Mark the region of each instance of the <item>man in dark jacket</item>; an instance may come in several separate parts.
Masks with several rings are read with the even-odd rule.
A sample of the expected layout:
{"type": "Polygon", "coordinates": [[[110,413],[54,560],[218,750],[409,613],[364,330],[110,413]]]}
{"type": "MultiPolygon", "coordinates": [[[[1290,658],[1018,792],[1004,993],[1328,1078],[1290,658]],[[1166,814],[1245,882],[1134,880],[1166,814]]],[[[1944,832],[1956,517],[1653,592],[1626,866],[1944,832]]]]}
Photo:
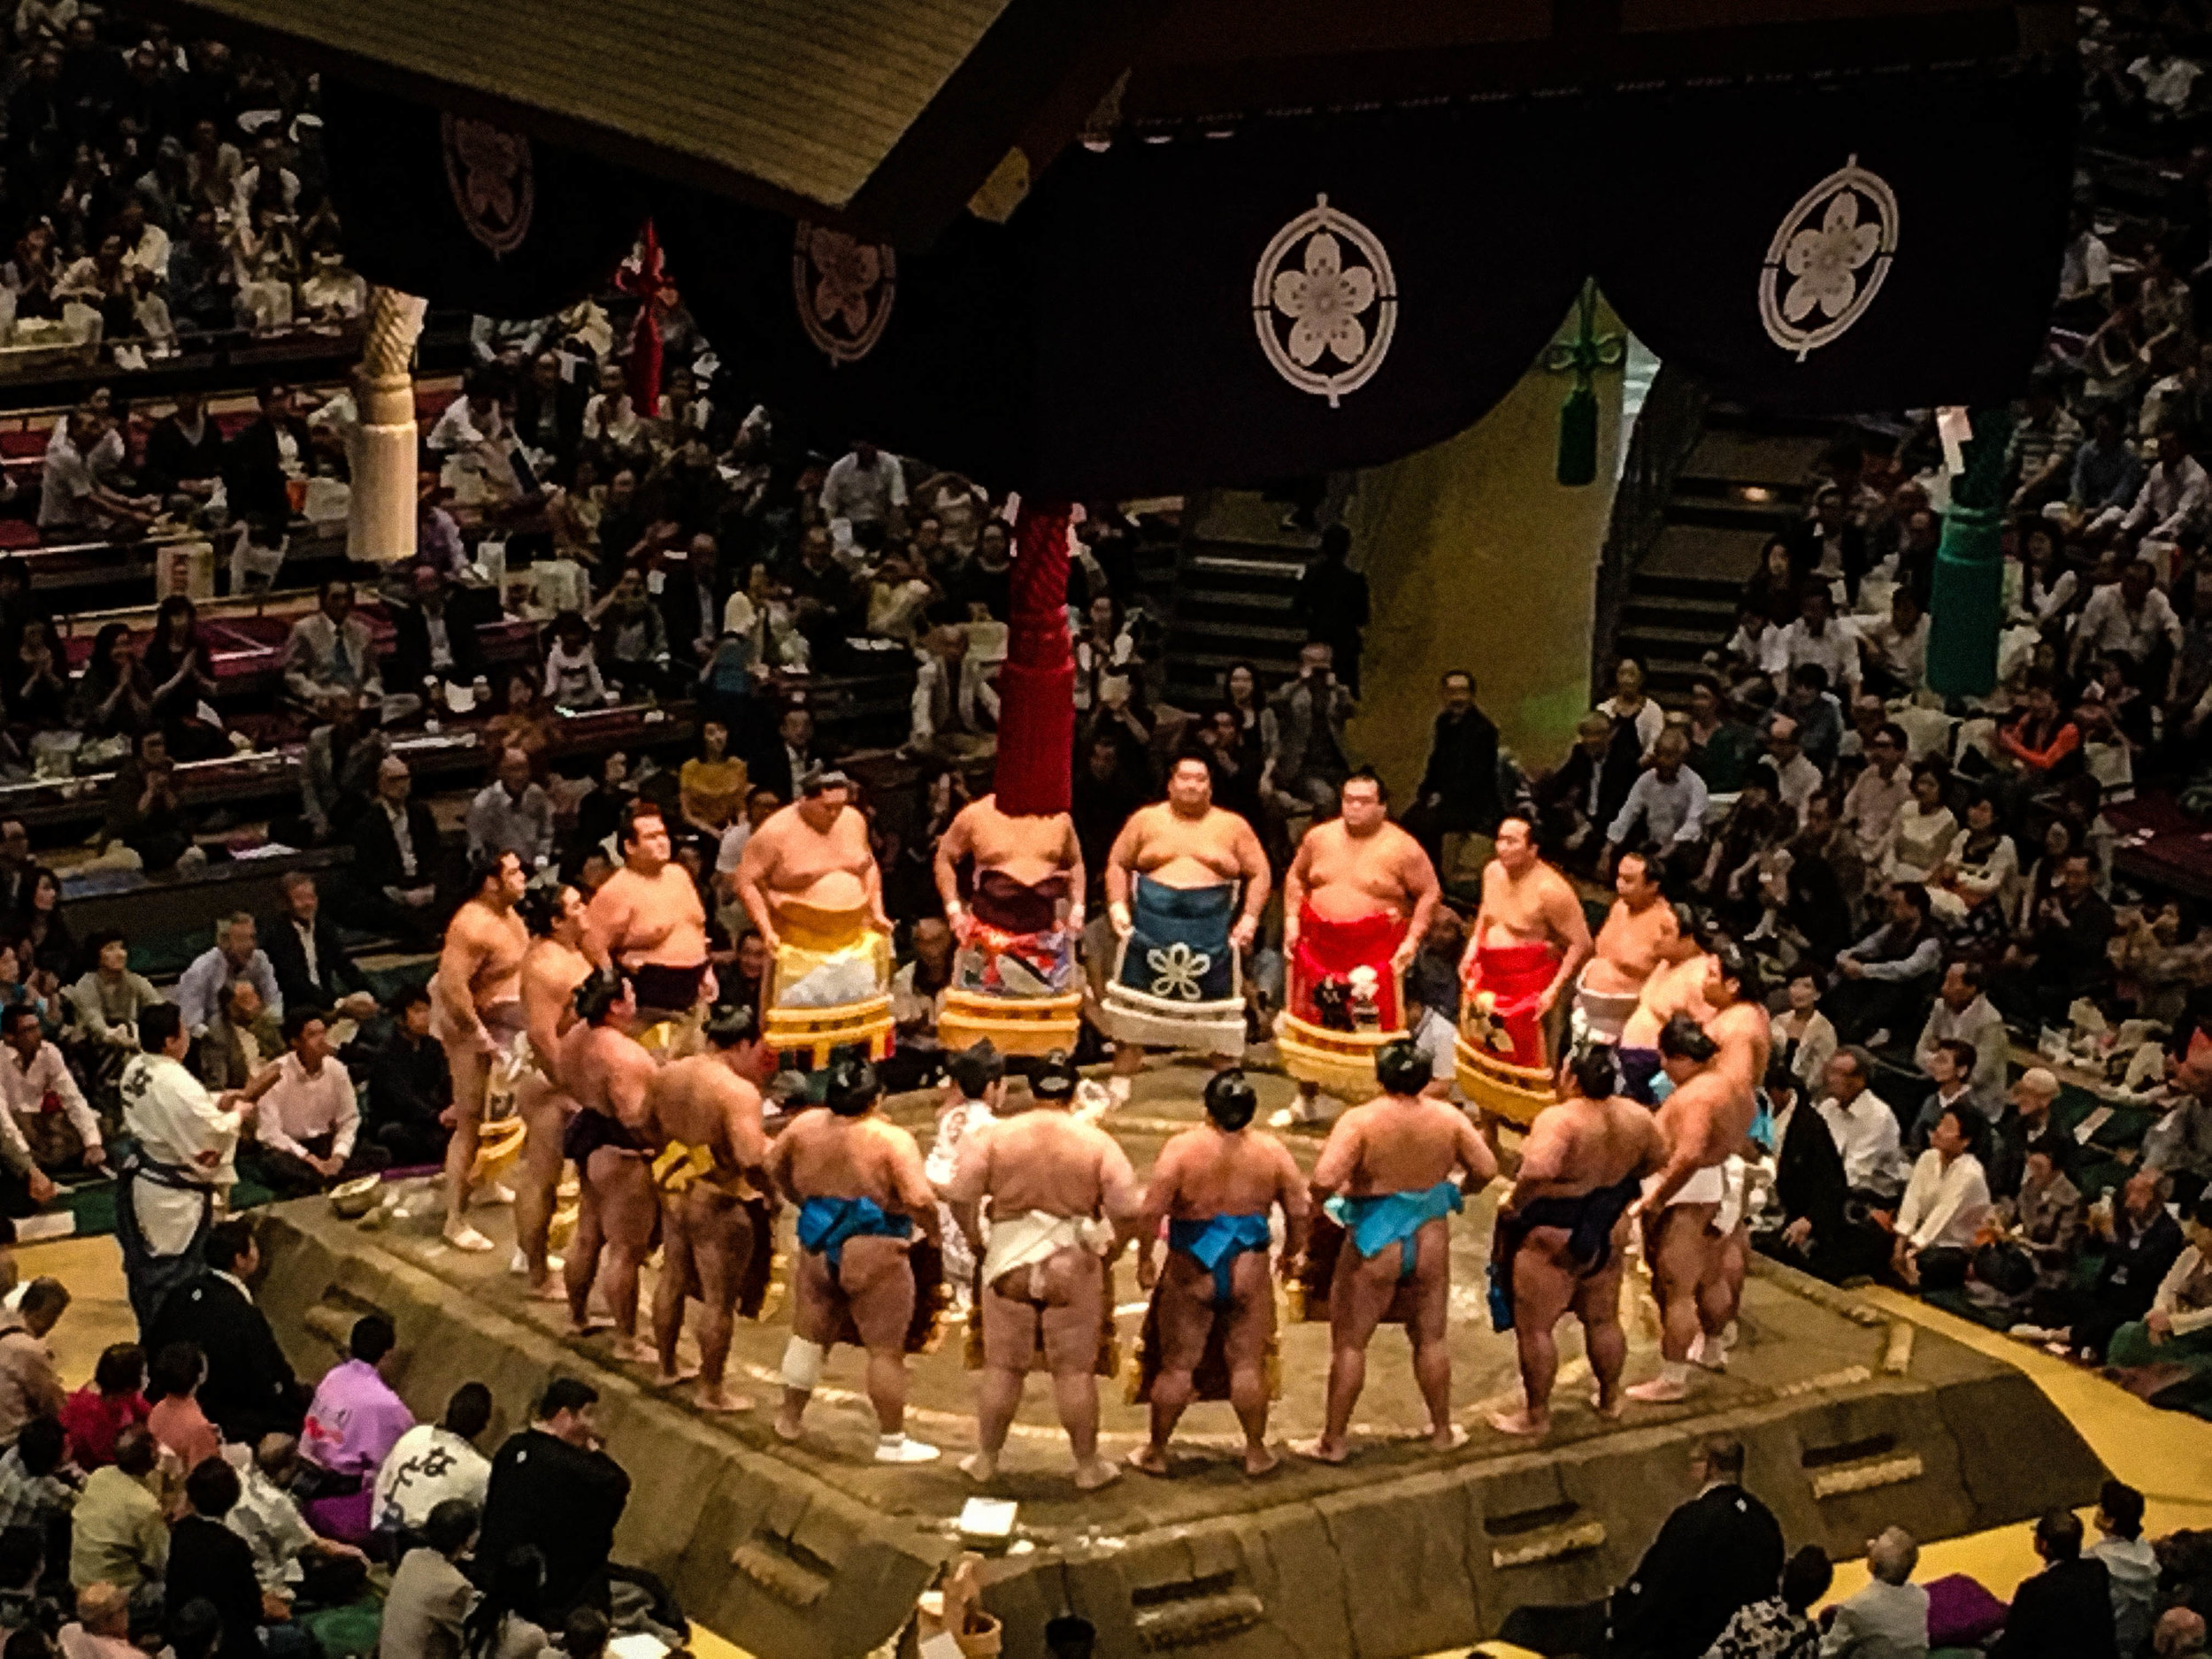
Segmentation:
{"type": "MultiPolygon", "coordinates": [[[[191,1509],[172,1529],[165,1587],[172,1611],[195,1601],[206,1600],[220,1617],[223,1635],[217,1659],[265,1659],[280,1648],[274,1643],[265,1653],[259,1632],[266,1609],[250,1547],[243,1536],[227,1527],[224,1518],[238,1503],[242,1491],[239,1474],[220,1457],[208,1457],[186,1477],[185,1493],[191,1509]]],[[[312,1651],[311,1643],[295,1646],[287,1642],[281,1650],[295,1653],[312,1651]]]]}
{"type": "Polygon", "coordinates": [[[2084,1530],[2080,1519],[2069,1509],[2048,1509],[2035,1525],[2034,1548],[2047,1565],[2018,1586],[2001,1632],[1988,1648],[1989,1659],[2118,1659],[2109,1575],[2103,1561],[2082,1556],[2084,1530]]]}
{"type": "Polygon", "coordinates": [[[1796,1079],[1778,1065],[1768,1072],[1767,1088],[1779,1133],[1775,1194],[1782,1224],[1778,1233],[1761,1235],[1763,1251],[1832,1283],[1855,1274],[1873,1271],[1884,1258],[1885,1240],[1865,1219],[1854,1224],[1849,1211],[1849,1188],[1840,1152],[1825,1121],[1796,1079]]]}
{"type": "Polygon", "coordinates": [[[148,490],[165,496],[185,493],[204,500],[223,472],[225,446],[221,434],[205,411],[204,396],[195,389],[177,393],[174,411],[154,424],[147,439],[141,480],[148,490]]]}
{"type": "Polygon", "coordinates": [[[1508,809],[1502,786],[1499,736],[1496,727],[1475,704],[1475,681],[1470,670],[1447,670],[1440,682],[1442,707],[1434,722],[1428,760],[1406,824],[1440,874],[1450,879],[1445,851],[1446,837],[1493,838],[1508,809]]]}
{"type": "Polygon", "coordinates": [[[1613,722],[1605,715],[1593,710],[1578,723],[1576,744],[1561,764],[1538,785],[1534,792],[1543,856],[1548,861],[1581,873],[1592,873],[1606,844],[1606,832],[1624,803],[1638,774],[1636,760],[1615,746],[1613,722]]]}
{"type": "Polygon", "coordinates": [[[1716,1437],[1699,1441],[1691,1453],[1690,1477],[1700,1485],[1696,1495],[1673,1510],[1629,1580],[1606,1601],[1578,1607],[1529,1607],[1515,1609],[1500,1633],[1503,1640],[1547,1655],[1607,1655],[1607,1659],[1701,1659],[1739,1609],[1772,1596],[1784,1563],[1780,1525],[1767,1507],[1741,1486],[1745,1452],[1740,1441],[1716,1437]]]}
{"type": "Polygon", "coordinates": [[[435,928],[438,916],[439,832],[427,806],[411,797],[411,773],[403,758],[388,755],[379,765],[376,799],[357,818],[350,832],[355,851],[352,880],[362,921],[368,926],[392,928],[408,935],[435,928]]]}
{"type": "Polygon", "coordinates": [[[599,1395],[589,1385],[573,1378],[556,1378],[549,1384],[533,1423],[508,1439],[495,1456],[474,1557],[483,1570],[495,1570],[518,1546],[534,1545],[546,1559],[543,1614],[554,1624],[580,1604],[606,1609],[610,1593],[610,1562],[613,1534],[630,1495],[629,1476],[602,1448],[591,1413],[599,1395]]]}
{"type": "Polygon", "coordinates": [[[281,879],[283,912],[258,931],[286,1007],[340,1011],[357,1020],[374,1015],[377,1006],[365,976],[342,942],[334,924],[320,910],[319,892],[313,877],[305,871],[294,871],[281,879]]]}
{"type": "Polygon", "coordinates": [[[387,683],[396,691],[419,694],[427,678],[466,685],[486,672],[477,621],[442,573],[427,565],[418,565],[412,575],[413,603],[393,606],[390,612],[394,631],[393,654],[387,668],[387,683]]]}
{"type": "Polygon", "coordinates": [[[2170,1186],[2158,1171],[2143,1170],[2131,1174],[2112,1202],[2108,1215],[2099,1206],[2090,1210],[2090,1225],[2103,1252],[2101,1266],[2084,1307],[2077,1309],[2066,1339],[2069,1349],[2101,1364],[2113,1335],[2122,1325],[2144,1317],[2159,1286],[2186,1244],[2181,1227],[2165,1207],[2170,1186]]]}
{"type": "Polygon", "coordinates": [[[260,1261],[249,1222],[234,1217],[211,1226],[204,1248],[207,1271],[181,1284],[164,1299],[144,1346],[154,1353],[180,1341],[196,1344],[207,1356],[207,1376],[198,1394],[199,1405],[227,1440],[253,1445],[267,1432],[297,1434],[303,1424],[308,1396],[247,1286],[260,1261]]]}
{"type": "Polygon", "coordinates": [[[272,381],[259,390],[260,415],[227,444],[223,469],[232,516],[254,520],[265,526],[264,534],[273,537],[282,533],[293,517],[287,480],[306,476],[311,446],[308,428],[294,410],[290,387],[272,381]]]}

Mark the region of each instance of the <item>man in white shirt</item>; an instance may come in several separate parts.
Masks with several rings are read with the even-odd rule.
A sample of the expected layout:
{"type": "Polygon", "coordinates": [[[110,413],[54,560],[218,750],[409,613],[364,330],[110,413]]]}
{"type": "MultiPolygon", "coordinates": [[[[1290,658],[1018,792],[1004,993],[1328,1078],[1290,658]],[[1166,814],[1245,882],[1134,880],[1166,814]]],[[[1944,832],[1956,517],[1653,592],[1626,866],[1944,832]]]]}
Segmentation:
{"type": "Polygon", "coordinates": [[[868,525],[889,527],[896,512],[903,511],[908,498],[899,459],[879,449],[872,441],[857,440],[850,452],[833,464],[826,473],[819,502],[827,520],[843,519],[854,526],[868,525]]]}
{"type": "Polygon", "coordinates": [[[175,1004],[182,1012],[188,1034],[195,1039],[204,1034],[227,985],[241,977],[252,982],[265,1007],[281,1021],[285,1009],[282,995],[268,956],[257,948],[254,917],[242,910],[218,923],[215,946],[195,959],[185,971],[175,988],[175,1004]]]}
{"type": "Polygon", "coordinates": [[[1688,742],[1680,730],[1666,730],[1651,748],[1652,764],[1639,775],[1607,833],[1608,846],[1601,863],[1600,879],[1609,879],[1611,864],[1641,824],[1643,835],[1636,844],[1655,844],[1663,859],[1680,849],[1694,847],[1703,836],[1709,795],[1701,776],[1685,764],[1688,742]]]}
{"type": "Polygon", "coordinates": [[[142,528],[152,518],[156,503],[151,497],[137,500],[124,496],[100,481],[94,466],[93,451],[104,434],[99,417],[89,409],[77,409],[58,423],[44,455],[38,520],[42,537],[50,541],[94,537],[121,527],[142,528]]]}
{"type": "Polygon", "coordinates": [[[212,1198],[235,1182],[234,1153],[241,1132],[254,1110],[253,1104],[234,1095],[214,1098],[182,1063],[191,1046],[180,1006],[164,1002],[142,1010],[139,1021],[142,1051],[127,1061],[119,1086],[125,1128],[139,1145],[136,1157],[125,1168],[117,1202],[117,1233],[124,1261],[129,1298],[142,1330],[150,1330],[163,1296],[200,1271],[196,1246],[210,1223],[212,1198]]]}
{"type": "Polygon", "coordinates": [[[2071,212],[2071,235],[2062,253],[2059,300],[2062,304],[2086,301],[2108,302],[2112,279],[2109,249],[2096,232],[2087,210],[2078,205],[2071,212]]]}
{"type": "Polygon", "coordinates": [[[466,820],[467,853],[472,864],[493,861],[504,853],[514,852],[526,871],[541,867],[551,859],[554,838],[554,806],[545,790],[532,780],[530,757],[525,750],[511,747],[500,752],[495,780],[473,799],[466,820]]]}
{"type": "Polygon", "coordinates": [[[1836,1606],[1819,1646],[1820,1659],[1923,1659],[1928,1649],[1929,1592],[1909,1581],[1919,1555],[1916,1540],[1901,1528],[1891,1527],[1868,1542],[1867,1563],[1872,1578],[1867,1586],[1836,1606]]]}
{"type": "Polygon", "coordinates": [[[1984,972],[1978,964],[1962,958],[1949,964],[1915,1048],[1915,1061],[1926,1071],[1937,1044],[1949,1040],[1970,1044],[1976,1054],[1970,1084],[1985,1103],[2001,1100],[2008,1074],[2010,1039],[2002,1018],[1984,995],[1984,972]]]}
{"type": "Polygon", "coordinates": [[[2086,660],[2115,651],[2125,652],[2139,665],[2147,664],[2162,640],[2176,652],[2181,648],[2184,630],[2165,594],[2156,587],[2156,569],[2149,559],[2136,559],[2123,569],[2119,581],[2093,590],[2077,624],[2070,659],[2071,671],[2078,676],[2086,660]]]}
{"type": "Polygon", "coordinates": [[[1909,742],[1901,727],[1885,723],[1875,733],[1867,749],[1868,764],[1844,797],[1839,820],[1852,829],[1860,854],[1870,866],[1878,865],[1902,808],[1911,798],[1911,782],[1904,763],[1909,742]]]}
{"type": "Polygon", "coordinates": [[[1747,606],[1740,613],[1738,629],[1724,648],[1724,657],[1780,684],[1786,677],[1789,665],[1784,629],[1773,625],[1763,611],[1747,606]]]}
{"type": "Polygon", "coordinates": [[[2087,527],[2093,534],[2117,526],[2128,540],[2177,541],[2187,531],[2203,525],[2208,501],[2212,499],[2212,480],[2189,453],[2181,432],[2171,427],[2158,434],[2156,464],[2148,470],[2134,503],[2124,514],[2117,507],[2108,508],[2087,527]]]}
{"type": "Polygon", "coordinates": [[[1893,1270],[1908,1286],[1921,1285],[1924,1260],[1936,1251],[1955,1254],[1959,1279],[1962,1281],[1964,1257],[1973,1248],[1977,1232],[1991,1204],[1984,1167],[1971,1148],[1986,1143],[1987,1122],[1978,1110],[1962,1099],[1944,1108],[1930,1137],[1929,1147],[1916,1164],[1893,1223],[1893,1270]]]}
{"type": "Polygon", "coordinates": [[[479,1381],[464,1383],[450,1397],[440,1425],[419,1424],[400,1436],[377,1472],[373,1486],[373,1524],[380,1530],[419,1532],[435,1505],[450,1499],[463,1500],[480,1510],[488,1488],[492,1465],[472,1444],[490,1424],[492,1400],[488,1387],[479,1381]]]}
{"type": "Polygon", "coordinates": [[[921,659],[911,702],[908,749],[920,750],[936,744],[941,738],[978,738],[995,730],[999,710],[998,691],[986,677],[963,673],[969,641],[964,628],[947,624],[932,630],[921,659]]]}
{"type": "MultiPolygon", "coordinates": [[[[345,1173],[355,1157],[359,1120],[356,1092],[345,1067],[330,1054],[326,1023],[319,1010],[296,1008],[283,1018],[288,1051],[276,1064],[263,1071],[244,1093],[247,1100],[258,1102],[255,1175],[281,1196],[299,1196],[322,1190],[345,1173]]],[[[363,1148],[357,1174],[385,1166],[389,1158],[380,1148],[363,1148]]]]}
{"type": "MultiPolygon", "coordinates": [[[[246,1541],[253,1554],[255,1575],[264,1594],[290,1603],[307,1577],[302,1556],[313,1555],[359,1563],[361,1566],[338,1581],[342,1584],[366,1583],[366,1556],[354,1546],[319,1537],[308,1524],[289,1488],[300,1464],[297,1440],[293,1435],[274,1432],[264,1435],[257,1444],[233,1443],[224,1446],[222,1455],[240,1477],[240,1500],[223,1517],[224,1525],[246,1541]]],[[[319,1603],[333,1599],[329,1593],[339,1586],[326,1578],[317,1586],[319,1603]]]]}
{"type": "Polygon", "coordinates": [[[1839,1050],[1828,1064],[1824,1078],[1829,1094],[1817,1106],[1842,1158],[1847,1184],[1854,1191],[1886,1198],[1899,1191],[1901,1136],[1896,1114],[1869,1086],[1869,1062],[1861,1049],[1848,1048],[1839,1050]]]}
{"type": "Polygon", "coordinates": [[[4,1039],[4,1054],[0,1054],[0,1103],[5,1104],[7,1123],[0,1125],[0,1160],[13,1161],[20,1141],[24,1157],[55,1166],[78,1157],[88,1169],[104,1169],[106,1163],[101,1127],[58,1047],[45,1040],[38,1010],[27,1004],[17,1004],[0,1016],[0,1039],[4,1039]]]}
{"type": "MultiPolygon", "coordinates": [[[[1816,663],[1826,672],[1830,687],[1844,694],[1845,701],[1856,695],[1861,678],[1857,637],[1832,615],[1832,598],[1827,587],[1815,582],[1805,588],[1800,617],[1782,631],[1781,649],[1790,669],[1816,663]]],[[[1788,688],[1778,683],[1778,695],[1788,688]]]]}
{"type": "Polygon", "coordinates": [[[1824,780],[1820,769],[1803,756],[1800,724],[1790,715],[1778,713],[1769,721],[1765,747],[1768,753],[1761,764],[1772,774],[1778,800],[1801,818],[1806,802],[1820,789],[1824,780]]]}

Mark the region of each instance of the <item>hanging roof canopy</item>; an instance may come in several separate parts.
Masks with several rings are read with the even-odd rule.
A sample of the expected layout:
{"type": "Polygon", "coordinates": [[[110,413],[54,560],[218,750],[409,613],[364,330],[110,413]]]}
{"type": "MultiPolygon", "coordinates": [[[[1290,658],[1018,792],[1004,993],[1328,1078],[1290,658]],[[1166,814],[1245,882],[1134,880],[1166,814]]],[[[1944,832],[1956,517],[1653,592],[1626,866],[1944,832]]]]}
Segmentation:
{"type": "Polygon", "coordinates": [[[1095,127],[1497,95],[1948,62],[2051,48],[2068,38],[2070,6],[1965,0],[1491,0],[1446,6],[1425,0],[137,0],[173,23],[277,50],[378,91],[488,121],[658,178],[907,248],[927,242],[991,184],[1002,215],[1087,125],[1095,127]]]}

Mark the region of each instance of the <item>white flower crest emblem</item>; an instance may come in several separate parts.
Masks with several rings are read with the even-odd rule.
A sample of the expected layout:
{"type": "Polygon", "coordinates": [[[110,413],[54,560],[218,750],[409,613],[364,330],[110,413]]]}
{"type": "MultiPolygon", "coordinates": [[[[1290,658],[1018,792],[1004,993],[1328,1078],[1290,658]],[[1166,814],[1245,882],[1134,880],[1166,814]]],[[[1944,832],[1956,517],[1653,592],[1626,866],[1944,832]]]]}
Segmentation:
{"type": "Polygon", "coordinates": [[[1326,397],[1331,406],[1374,375],[1389,349],[1398,310],[1394,273],[1384,245],[1365,226],[1330,205],[1322,194],[1313,208],[1292,219],[1271,239],[1256,268],[1252,297],[1253,318],[1262,349],[1272,366],[1295,388],[1326,397]]]}
{"type": "Polygon", "coordinates": [[[810,340],[835,365],[859,361],[873,349],[888,321],[895,295],[896,257],[887,245],[863,242],[846,233],[802,221],[796,227],[793,259],[793,290],[800,321],[810,340]]]}
{"type": "Polygon", "coordinates": [[[1837,340],[1865,313],[1885,280],[1897,248],[1899,214],[1895,194],[1882,177],[1858,165],[1856,155],[1804,194],[1780,223],[1770,245],[1758,281],[1762,321],[1771,340],[1803,362],[1811,351],[1837,340]]]}
{"type": "Polygon", "coordinates": [[[1201,981],[1214,965],[1210,954],[1194,950],[1187,942],[1178,941],[1165,947],[1149,949],[1146,960],[1154,975],[1150,994],[1162,997],[1179,997],[1194,1002],[1201,999],[1201,981]]]}

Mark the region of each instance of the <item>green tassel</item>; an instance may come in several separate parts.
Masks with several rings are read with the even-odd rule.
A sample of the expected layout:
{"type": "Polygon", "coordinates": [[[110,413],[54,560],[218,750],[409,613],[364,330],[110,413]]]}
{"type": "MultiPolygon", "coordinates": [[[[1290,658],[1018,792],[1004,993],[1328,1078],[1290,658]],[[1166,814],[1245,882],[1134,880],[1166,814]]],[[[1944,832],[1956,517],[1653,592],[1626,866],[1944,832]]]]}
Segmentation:
{"type": "Polygon", "coordinates": [[[1577,488],[1592,484],[1597,477],[1598,434],[1598,401],[1593,387],[1580,383],[1570,391],[1561,412],[1555,480],[1562,487],[1577,488]]]}

